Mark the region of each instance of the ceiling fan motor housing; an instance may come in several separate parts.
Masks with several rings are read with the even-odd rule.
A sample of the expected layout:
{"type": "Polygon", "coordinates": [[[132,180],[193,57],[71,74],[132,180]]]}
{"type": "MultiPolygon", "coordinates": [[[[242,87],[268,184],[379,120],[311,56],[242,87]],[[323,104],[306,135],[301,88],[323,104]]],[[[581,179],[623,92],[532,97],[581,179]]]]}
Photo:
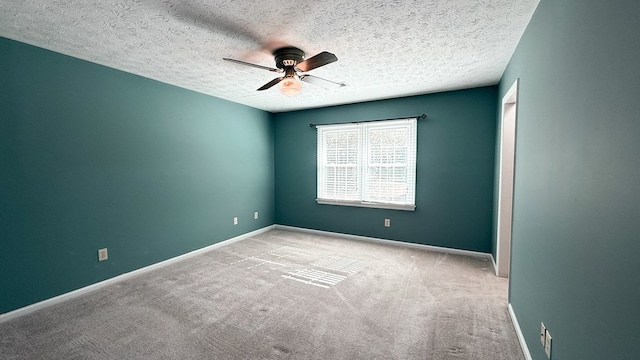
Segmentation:
{"type": "Polygon", "coordinates": [[[280,69],[284,69],[287,67],[292,67],[304,60],[305,52],[295,47],[284,47],[282,48],[276,49],[273,53],[276,63],[276,67],[280,69]]]}

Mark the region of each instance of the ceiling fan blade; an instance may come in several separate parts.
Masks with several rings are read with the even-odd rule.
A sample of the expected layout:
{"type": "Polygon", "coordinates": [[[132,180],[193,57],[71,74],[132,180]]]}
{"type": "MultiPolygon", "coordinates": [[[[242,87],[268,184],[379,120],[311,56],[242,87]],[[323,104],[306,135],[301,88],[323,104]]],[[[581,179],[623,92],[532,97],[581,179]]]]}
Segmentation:
{"type": "Polygon", "coordinates": [[[283,70],[275,68],[260,65],[246,62],[244,61],[233,59],[227,58],[223,58],[223,60],[233,62],[239,64],[253,67],[266,70],[273,72],[281,73],[284,71],[283,70]]]}
{"type": "Polygon", "coordinates": [[[326,88],[327,89],[333,89],[343,87],[347,85],[343,82],[338,83],[315,76],[311,75],[301,75],[300,77],[301,81],[302,81],[326,88]]]}
{"type": "Polygon", "coordinates": [[[258,89],[256,90],[260,91],[268,89],[282,81],[285,78],[283,77],[281,78],[276,78],[264,85],[258,89]]]}
{"type": "Polygon", "coordinates": [[[334,62],[338,60],[334,54],[324,51],[312,57],[307,59],[296,65],[296,68],[302,72],[306,72],[311,70],[334,62]]]}

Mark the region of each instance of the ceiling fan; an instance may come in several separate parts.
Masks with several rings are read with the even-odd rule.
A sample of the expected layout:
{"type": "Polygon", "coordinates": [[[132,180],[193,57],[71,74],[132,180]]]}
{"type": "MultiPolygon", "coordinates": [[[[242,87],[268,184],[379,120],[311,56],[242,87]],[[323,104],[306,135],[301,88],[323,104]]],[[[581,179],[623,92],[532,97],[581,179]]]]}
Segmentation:
{"type": "Polygon", "coordinates": [[[305,53],[301,49],[290,46],[278,48],[272,52],[275,58],[276,68],[269,67],[229,58],[223,58],[223,60],[266,70],[278,73],[284,73],[284,76],[276,78],[256,90],[260,91],[268,89],[279,83],[281,92],[289,96],[297,95],[300,92],[302,85],[300,81],[302,81],[330,89],[346,86],[343,82],[335,82],[311,75],[305,74],[306,72],[334,62],[338,60],[334,54],[324,51],[305,60],[305,53]]]}

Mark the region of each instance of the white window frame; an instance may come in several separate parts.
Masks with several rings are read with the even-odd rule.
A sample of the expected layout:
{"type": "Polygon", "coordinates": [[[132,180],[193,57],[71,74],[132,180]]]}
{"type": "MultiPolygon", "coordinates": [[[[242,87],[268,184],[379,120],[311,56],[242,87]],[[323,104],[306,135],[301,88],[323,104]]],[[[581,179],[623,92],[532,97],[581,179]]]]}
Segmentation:
{"type": "MultiPolygon", "coordinates": [[[[316,125],[317,131],[317,194],[316,203],[321,204],[364,207],[414,211],[415,207],[417,136],[417,118],[407,118],[405,119],[368,122],[324,125],[316,125]],[[328,152],[325,135],[338,132],[357,132],[357,176],[355,181],[357,189],[355,193],[351,192],[347,196],[328,194],[326,177],[331,173],[326,169],[341,167],[339,166],[354,168],[354,163],[338,165],[328,162],[328,152]],[[368,163],[372,156],[370,152],[373,146],[369,142],[369,135],[372,130],[386,129],[405,129],[407,138],[406,162],[374,165],[368,163]],[[404,196],[403,200],[385,199],[381,200],[384,196],[373,197],[367,184],[375,181],[369,179],[370,170],[386,168],[404,168],[406,172],[405,182],[401,182],[407,188],[400,190],[405,192],[399,196],[404,196]]],[[[353,182],[344,183],[345,188],[354,187],[353,182]]],[[[350,161],[356,152],[352,151],[349,157],[350,161]]],[[[396,192],[388,188],[387,194],[396,192]]]]}

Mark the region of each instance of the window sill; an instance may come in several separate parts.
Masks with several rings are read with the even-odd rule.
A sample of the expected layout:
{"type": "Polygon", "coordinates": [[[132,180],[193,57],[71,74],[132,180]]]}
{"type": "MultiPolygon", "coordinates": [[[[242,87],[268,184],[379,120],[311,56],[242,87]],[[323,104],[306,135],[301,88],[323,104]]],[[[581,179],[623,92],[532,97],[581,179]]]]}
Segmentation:
{"type": "Polygon", "coordinates": [[[387,209],[407,211],[415,211],[415,205],[405,205],[385,203],[366,202],[354,201],[345,201],[329,199],[316,199],[317,204],[334,205],[342,206],[363,207],[372,208],[387,209]]]}

